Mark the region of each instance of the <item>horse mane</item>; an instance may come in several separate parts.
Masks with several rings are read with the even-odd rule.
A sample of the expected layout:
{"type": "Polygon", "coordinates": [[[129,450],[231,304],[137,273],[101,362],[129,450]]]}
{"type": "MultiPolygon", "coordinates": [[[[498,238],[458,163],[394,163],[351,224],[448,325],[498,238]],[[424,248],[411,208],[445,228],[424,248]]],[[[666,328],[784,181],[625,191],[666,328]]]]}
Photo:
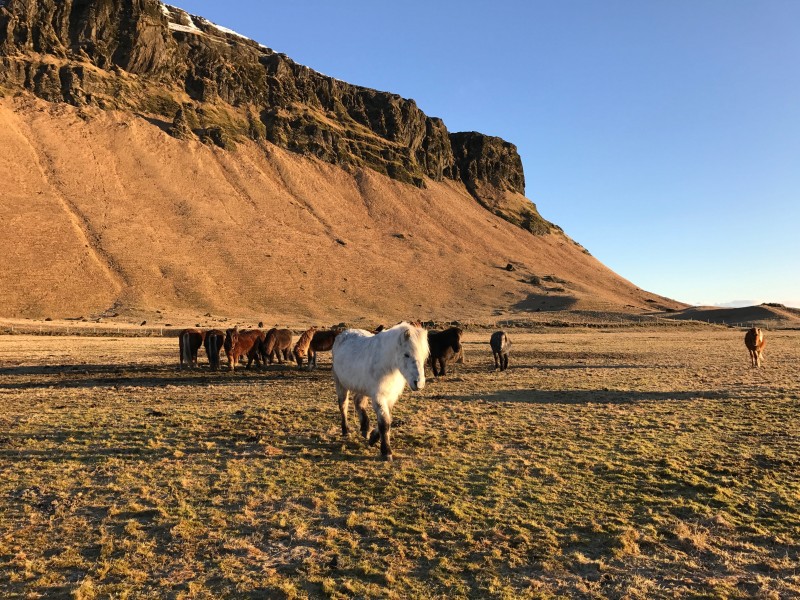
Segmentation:
{"type": "Polygon", "coordinates": [[[311,328],[302,333],[300,337],[294,347],[293,352],[297,355],[303,356],[307,354],[312,339],[316,331],[316,327],[311,327],[311,328]]]}
{"type": "Polygon", "coordinates": [[[428,335],[426,330],[404,321],[392,327],[381,332],[381,336],[389,333],[396,332],[394,335],[403,336],[408,340],[413,349],[423,351],[426,358],[430,352],[428,341],[428,335]]]}

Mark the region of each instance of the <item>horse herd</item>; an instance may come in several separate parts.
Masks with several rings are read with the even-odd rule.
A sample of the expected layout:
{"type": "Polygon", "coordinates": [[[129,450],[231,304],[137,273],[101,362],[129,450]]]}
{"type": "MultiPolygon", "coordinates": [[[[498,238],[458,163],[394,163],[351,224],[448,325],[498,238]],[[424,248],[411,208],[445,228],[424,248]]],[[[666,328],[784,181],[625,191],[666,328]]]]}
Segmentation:
{"type": "MultiPolygon", "coordinates": [[[[425,366],[429,365],[435,377],[445,374],[448,363],[463,361],[462,329],[454,327],[441,331],[428,331],[418,324],[402,322],[388,329],[381,327],[374,331],[338,328],[319,331],[314,327],[304,331],[292,348],[292,334],[291,330],[274,328],[264,332],[259,329],[241,331],[237,328],[222,330],[185,329],[179,333],[180,367],[197,367],[197,356],[200,346],[204,346],[212,369],[219,369],[221,349],[226,353],[229,370],[246,357],[248,369],[254,361],[261,368],[275,360],[281,363],[293,357],[300,368],[306,360],[309,369],[315,368],[317,353],[330,350],[332,354],[332,371],[341,417],[342,435],[349,436],[348,415],[351,398],[356,411],[361,434],[371,446],[380,441],[381,454],[385,460],[392,460],[390,440],[393,407],[407,384],[413,392],[425,387],[425,366]],[[370,403],[377,417],[377,425],[371,430],[367,408],[370,403]]],[[[507,370],[511,342],[506,332],[498,331],[492,334],[489,340],[496,370],[507,370]]],[[[748,349],[753,367],[760,367],[765,341],[763,331],[753,327],[745,334],[745,344],[748,349]]]]}
{"type": "MultiPolygon", "coordinates": [[[[315,369],[317,365],[317,353],[331,351],[337,337],[346,328],[319,329],[312,327],[302,333],[294,345],[292,330],[273,328],[265,332],[260,329],[240,330],[236,327],[225,331],[218,329],[205,330],[196,328],[183,329],[179,334],[180,368],[198,368],[199,349],[204,346],[211,370],[219,370],[221,366],[220,355],[223,349],[228,362],[228,370],[233,371],[237,365],[245,363],[245,368],[250,369],[254,362],[256,367],[261,369],[276,361],[280,364],[293,360],[302,368],[305,361],[308,369],[315,369]]],[[[435,376],[446,375],[447,365],[454,363],[463,363],[464,358],[462,342],[463,330],[458,327],[451,327],[442,331],[425,329],[429,345],[429,354],[426,362],[435,376]]],[[[505,332],[499,331],[492,334],[490,342],[496,369],[507,370],[511,342],[505,332]]],[[[369,333],[376,335],[388,330],[380,326],[369,333]]],[[[412,322],[414,326],[421,328],[420,322],[412,322]]]]}

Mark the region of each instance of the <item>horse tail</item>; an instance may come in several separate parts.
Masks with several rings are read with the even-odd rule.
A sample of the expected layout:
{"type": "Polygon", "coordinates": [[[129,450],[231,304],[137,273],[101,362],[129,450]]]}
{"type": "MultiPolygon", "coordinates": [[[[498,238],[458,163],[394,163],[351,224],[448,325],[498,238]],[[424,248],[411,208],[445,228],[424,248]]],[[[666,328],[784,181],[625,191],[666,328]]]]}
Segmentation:
{"type": "Polygon", "coordinates": [[[189,332],[185,330],[182,334],[181,343],[181,363],[191,364],[190,358],[191,352],[189,347],[190,339],[189,332]]]}
{"type": "Polygon", "coordinates": [[[211,364],[212,368],[217,368],[219,361],[219,336],[213,333],[208,341],[209,355],[209,360],[211,364]]]}

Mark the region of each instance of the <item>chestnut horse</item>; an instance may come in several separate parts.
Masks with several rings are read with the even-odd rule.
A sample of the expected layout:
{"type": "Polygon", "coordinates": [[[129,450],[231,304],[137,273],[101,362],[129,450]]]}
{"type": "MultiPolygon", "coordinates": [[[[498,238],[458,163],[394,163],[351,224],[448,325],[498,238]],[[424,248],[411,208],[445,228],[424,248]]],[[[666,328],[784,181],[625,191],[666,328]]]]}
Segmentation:
{"type": "MultiPolygon", "coordinates": [[[[312,327],[302,333],[294,347],[292,353],[298,366],[302,368],[303,360],[309,353],[309,348],[313,337],[316,331],[316,327],[312,327]]],[[[310,356],[309,358],[309,369],[310,367],[310,356]]]]}
{"type": "Polygon", "coordinates": [[[249,368],[254,360],[259,368],[261,365],[261,361],[258,350],[258,346],[263,339],[265,334],[259,330],[247,330],[239,331],[237,327],[226,331],[226,337],[224,343],[224,347],[228,362],[228,369],[232,372],[240,358],[246,355],[249,359],[245,368],[249,368]]]}
{"type": "Polygon", "coordinates": [[[197,357],[199,348],[204,344],[205,332],[201,330],[191,328],[182,330],[179,334],[180,368],[198,368],[197,357]]]}
{"type": "Polygon", "coordinates": [[[443,331],[427,331],[430,353],[430,358],[429,362],[435,377],[446,375],[446,365],[450,362],[463,361],[463,357],[461,339],[463,335],[463,330],[457,327],[452,327],[443,331]]]}
{"type": "Polygon", "coordinates": [[[746,331],[745,340],[745,344],[749,352],[752,367],[759,367],[761,366],[763,351],[766,343],[762,329],[754,327],[746,331]]]}
{"type": "Polygon", "coordinates": [[[219,370],[220,366],[220,351],[223,349],[226,333],[218,329],[212,329],[205,333],[204,347],[212,370],[219,370]]]}

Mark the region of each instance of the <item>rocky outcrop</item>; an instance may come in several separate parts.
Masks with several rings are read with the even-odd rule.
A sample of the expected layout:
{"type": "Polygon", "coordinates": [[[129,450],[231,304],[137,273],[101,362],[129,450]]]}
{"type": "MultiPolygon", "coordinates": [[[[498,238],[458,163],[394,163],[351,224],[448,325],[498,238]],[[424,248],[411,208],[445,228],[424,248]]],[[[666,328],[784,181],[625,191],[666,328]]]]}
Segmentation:
{"type": "Polygon", "coordinates": [[[450,133],[450,138],[454,156],[455,173],[468,187],[472,191],[481,184],[488,184],[498,189],[514,191],[520,194],[525,194],[525,181],[521,160],[514,145],[499,138],[485,135],[475,132],[450,133]]]}
{"type": "Polygon", "coordinates": [[[422,188],[427,180],[460,179],[480,202],[488,207],[501,202],[503,190],[524,194],[524,173],[515,146],[502,140],[477,133],[450,134],[442,120],[425,115],[413,100],[340,81],[299,65],[284,55],[156,0],[0,0],[0,86],[28,90],[45,100],[132,110],[163,117],[167,129],[188,96],[193,102],[197,123],[176,122],[171,130],[183,138],[195,133],[202,139],[228,149],[243,137],[266,140],[295,152],[311,155],[346,168],[366,167],[422,188]],[[498,197],[490,203],[487,194],[498,197]]]}

